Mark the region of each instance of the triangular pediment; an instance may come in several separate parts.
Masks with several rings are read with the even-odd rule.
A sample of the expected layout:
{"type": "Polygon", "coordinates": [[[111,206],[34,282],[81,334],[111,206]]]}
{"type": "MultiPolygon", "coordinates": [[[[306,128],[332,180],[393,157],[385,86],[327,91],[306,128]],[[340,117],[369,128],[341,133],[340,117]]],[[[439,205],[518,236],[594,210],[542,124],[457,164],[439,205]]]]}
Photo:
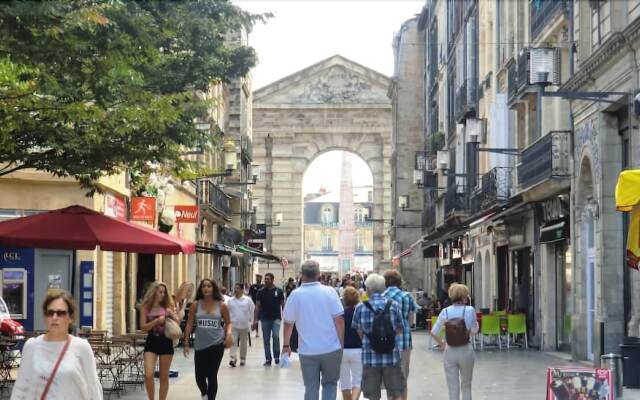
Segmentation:
{"type": "Polygon", "coordinates": [[[387,95],[390,79],[382,74],[340,56],[334,56],[320,62],[266,86],[254,92],[254,105],[259,104],[304,105],[308,106],[321,105],[360,104],[365,105],[369,104],[373,105],[390,104],[390,100],[387,95]]]}

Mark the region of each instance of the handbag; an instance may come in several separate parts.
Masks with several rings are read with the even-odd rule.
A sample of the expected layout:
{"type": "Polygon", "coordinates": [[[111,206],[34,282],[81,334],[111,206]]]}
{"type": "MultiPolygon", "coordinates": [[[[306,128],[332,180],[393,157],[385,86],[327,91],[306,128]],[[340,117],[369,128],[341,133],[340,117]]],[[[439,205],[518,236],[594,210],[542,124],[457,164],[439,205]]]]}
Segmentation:
{"type": "Polygon", "coordinates": [[[467,329],[464,317],[466,306],[463,310],[462,317],[458,318],[448,318],[448,311],[445,311],[447,319],[445,323],[445,335],[447,344],[452,347],[464,346],[464,345],[468,344],[470,339],[469,330],[467,329]]]}
{"type": "Polygon", "coordinates": [[[71,336],[67,336],[67,340],[60,353],[51,374],[50,375],[42,394],[39,400],[45,400],[51,385],[60,365],[63,358],[67,351],[71,341],[71,336]]]}
{"type": "Polygon", "coordinates": [[[178,322],[172,318],[165,318],[165,328],[164,333],[167,338],[173,341],[180,339],[182,335],[182,331],[178,322]]]}

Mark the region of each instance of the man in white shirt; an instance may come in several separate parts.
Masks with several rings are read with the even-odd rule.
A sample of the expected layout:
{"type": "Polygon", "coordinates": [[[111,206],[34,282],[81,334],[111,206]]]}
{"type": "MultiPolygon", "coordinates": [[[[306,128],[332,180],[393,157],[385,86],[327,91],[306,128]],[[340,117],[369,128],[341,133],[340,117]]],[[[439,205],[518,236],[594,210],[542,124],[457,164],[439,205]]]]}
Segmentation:
{"type": "Polygon", "coordinates": [[[307,260],[301,265],[302,285],[291,293],[285,305],[283,314],[284,324],[284,341],[282,353],[291,355],[290,341],[294,323],[299,335],[299,355],[305,389],[305,400],[319,400],[320,381],[322,375],[322,400],[335,400],[337,393],[337,384],[339,377],[345,328],[343,315],[344,310],[336,291],[331,287],[322,285],[317,281],[320,274],[319,264],[313,260],[307,260]]]}
{"type": "Polygon", "coordinates": [[[234,297],[229,298],[226,302],[229,311],[232,327],[233,343],[230,352],[230,360],[229,364],[232,368],[236,366],[236,356],[238,348],[238,340],[240,343],[240,366],[244,366],[246,360],[248,336],[254,313],[254,303],[248,296],[244,295],[243,285],[240,282],[234,285],[234,297]]]}

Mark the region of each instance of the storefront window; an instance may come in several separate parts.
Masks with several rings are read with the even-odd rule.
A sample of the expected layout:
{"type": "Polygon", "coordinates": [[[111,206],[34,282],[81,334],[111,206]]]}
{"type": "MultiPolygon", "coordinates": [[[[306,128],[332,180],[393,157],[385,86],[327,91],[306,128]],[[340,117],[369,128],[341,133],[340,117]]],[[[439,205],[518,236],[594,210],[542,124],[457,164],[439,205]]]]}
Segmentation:
{"type": "Polygon", "coordinates": [[[8,308],[12,318],[22,319],[26,319],[26,271],[23,269],[4,269],[2,272],[2,291],[1,295],[5,302],[8,308]]]}

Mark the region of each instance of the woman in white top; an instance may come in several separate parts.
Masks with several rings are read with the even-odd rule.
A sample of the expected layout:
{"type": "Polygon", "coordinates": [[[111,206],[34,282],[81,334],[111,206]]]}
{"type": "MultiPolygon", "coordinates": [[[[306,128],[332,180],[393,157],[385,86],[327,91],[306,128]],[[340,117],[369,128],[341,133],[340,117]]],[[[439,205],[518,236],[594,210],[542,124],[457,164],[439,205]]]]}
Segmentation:
{"type": "Polygon", "coordinates": [[[435,324],[430,334],[433,338],[444,350],[444,367],[448,388],[450,400],[460,400],[460,392],[462,392],[462,400],[472,400],[471,390],[473,370],[475,359],[473,349],[470,343],[459,346],[448,346],[446,342],[439,336],[440,331],[445,327],[445,323],[449,320],[458,318],[463,319],[470,336],[478,333],[479,327],[476,317],[475,309],[467,304],[469,297],[469,290],[467,286],[460,284],[452,284],[449,289],[448,294],[453,304],[441,311],[435,324]]]}
{"type": "Polygon", "coordinates": [[[73,298],[68,292],[60,290],[51,290],[45,300],[43,306],[43,312],[46,318],[47,333],[30,339],[24,344],[21,363],[17,378],[11,396],[11,400],[31,400],[44,398],[48,400],[64,399],[93,400],[103,400],[102,388],[98,378],[95,361],[92,349],[87,341],[69,334],[69,328],[74,318],[76,308],[73,298]]]}
{"type": "Polygon", "coordinates": [[[176,316],[178,321],[182,321],[184,318],[187,305],[192,301],[195,290],[195,285],[191,282],[183,282],[179,287],[174,297],[174,301],[176,310],[176,316]]]}

